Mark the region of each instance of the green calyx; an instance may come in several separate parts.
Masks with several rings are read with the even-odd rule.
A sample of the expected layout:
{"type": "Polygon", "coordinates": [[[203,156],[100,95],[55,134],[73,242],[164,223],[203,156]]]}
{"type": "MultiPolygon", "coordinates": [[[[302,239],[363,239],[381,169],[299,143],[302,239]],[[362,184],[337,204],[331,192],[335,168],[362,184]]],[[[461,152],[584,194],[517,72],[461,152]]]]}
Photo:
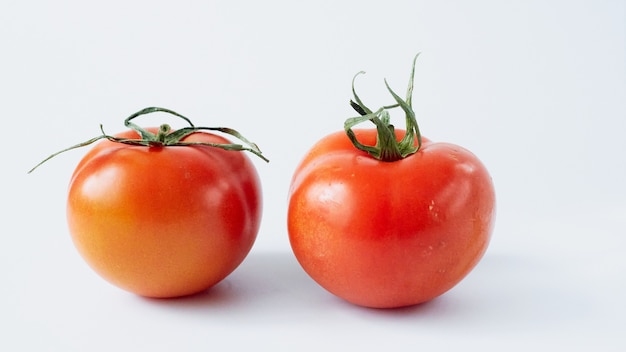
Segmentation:
{"type": "Polygon", "coordinates": [[[387,162],[397,161],[417,152],[420,148],[422,143],[421,136],[412,106],[412,99],[415,65],[419,54],[417,54],[413,61],[412,69],[408,86],[406,99],[404,100],[393,91],[385,79],[385,84],[387,89],[397,103],[392,105],[384,106],[375,111],[370,110],[361,100],[357,94],[354,87],[354,83],[357,76],[366,73],[362,71],[356,74],[352,81],[352,90],[354,99],[350,100],[350,104],[361,116],[349,118],[344,122],[344,128],[348,137],[356,148],[366,152],[373,157],[379,160],[387,162]],[[375,146],[365,145],[359,142],[352,128],[356,125],[366,121],[371,121],[376,126],[377,132],[377,141],[375,146]],[[404,136],[401,141],[397,141],[393,125],[390,122],[389,110],[400,107],[404,111],[406,123],[406,131],[404,136]],[[417,146],[415,142],[417,139],[417,146]]]}
{"type": "Polygon", "coordinates": [[[140,138],[134,139],[121,138],[109,135],[104,132],[102,124],[100,127],[102,134],[98,136],[55,153],[45,159],[27,172],[30,173],[47,161],[56,156],[64,152],[89,145],[99,140],[104,139],[114,142],[131,145],[142,146],[157,148],[164,147],[187,146],[203,145],[233,151],[248,151],[256,155],[266,162],[270,162],[262,153],[256,144],[249,141],[234,129],[223,127],[197,127],[186,117],[171,110],[165,108],[155,107],[148,107],[137,112],[125,119],[124,125],[138,133],[140,138]],[[172,131],[170,126],[166,124],[161,124],[156,134],[149,131],[137,125],[131,121],[139,116],[149,114],[156,112],[163,112],[171,114],[185,120],[190,126],[172,131]],[[187,136],[198,131],[215,131],[228,134],[240,140],[243,144],[225,144],[201,142],[186,142],[181,140],[187,136]]]}

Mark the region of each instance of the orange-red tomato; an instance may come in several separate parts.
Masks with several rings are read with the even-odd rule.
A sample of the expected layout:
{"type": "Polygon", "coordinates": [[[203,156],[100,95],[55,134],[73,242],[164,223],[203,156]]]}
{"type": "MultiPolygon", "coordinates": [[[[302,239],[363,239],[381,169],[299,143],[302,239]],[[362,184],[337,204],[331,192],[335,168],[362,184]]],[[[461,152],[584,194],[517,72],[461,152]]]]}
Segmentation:
{"type": "MultiPolygon", "coordinates": [[[[486,169],[474,154],[463,148],[452,144],[431,142],[424,138],[420,149],[414,154],[393,162],[380,161],[355,148],[343,131],[322,138],[309,152],[295,171],[289,194],[288,219],[289,239],[296,258],[308,274],[318,283],[333,294],[357,305],[380,308],[408,306],[431,300],[452,288],[472,270],[486,251],[494,225],[495,211],[495,196],[492,181],[486,169]]],[[[353,131],[363,144],[375,145],[377,133],[375,129],[353,131]]],[[[405,131],[396,130],[398,141],[405,131]]]]}
{"type": "MultiPolygon", "coordinates": [[[[72,239],[80,254],[97,273],[116,286],[139,295],[151,297],[176,297],[200,292],[216,284],[232,272],[246,257],[255,241],[260,223],[262,208],[260,183],[255,167],[245,154],[202,145],[152,147],[128,145],[104,140],[88,152],[76,168],[71,179],[67,203],[67,218],[72,239]]],[[[194,132],[181,141],[188,142],[230,143],[227,139],[210,133],[194,132]]],[[[128,131],[115,136],[122,138],[137,138],[137,131],[128,131]]],[[[157,129],[147,129],[155,134],[157,129]]]]}

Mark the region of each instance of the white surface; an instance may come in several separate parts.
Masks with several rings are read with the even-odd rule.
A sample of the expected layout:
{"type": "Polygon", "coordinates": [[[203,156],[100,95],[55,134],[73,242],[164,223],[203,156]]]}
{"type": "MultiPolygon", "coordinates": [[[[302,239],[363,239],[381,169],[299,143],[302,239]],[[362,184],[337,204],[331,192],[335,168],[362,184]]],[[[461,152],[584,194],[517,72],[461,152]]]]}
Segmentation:
{"type": "Polygon", "coordinates": [[[63,0],[50,2],[3,1],[0,7],[2,55],[0,69],[0,95],[4,128],[2,155],[3,167],[0,314],[0,350],[75,351],[150,350],[154,351],[235,350],[468,350],[625,350],[625,305],[626,163],[626,4],[621,1],[281,1],[109,1],[99,3],[63,0]],[[414,101],[422,132],[431,139],[457,143],[474,151],[487,165],[495,181],[498,200],[498,218],[493,240],[484,260],[461,284],[433,302],[408,309],[384,311],[354,307],[335,298],[313,283],[298,266],[289,250],[285,222],[288,183],[297,163],[311,144],[326,134],[342,128],[343,120],[354,115],[348,105],[352,75],[361,70],[369,72],[356,83],[363,99],[374,106],[390,102],[381,79],[386,78],[397,91],[404,92],[413,54],[422,52],[417,68],[414,101]],[[123,118],[146,106],[168,107],[193,119],[198,125],[229,125],[259,144],[271,163],[256,162],[264,186],[265,212],[257,242],[246,261],[230,277],[206,294],[178,300],[147,300],[125,293],[101,280],[82,261],[71,244],[65,222],[65,192],[71,171],[86,149],[62,155],[29,176],[25,171],[47,154],[97,135],[99,122],[111,133],[121,130],[123,118]]]}

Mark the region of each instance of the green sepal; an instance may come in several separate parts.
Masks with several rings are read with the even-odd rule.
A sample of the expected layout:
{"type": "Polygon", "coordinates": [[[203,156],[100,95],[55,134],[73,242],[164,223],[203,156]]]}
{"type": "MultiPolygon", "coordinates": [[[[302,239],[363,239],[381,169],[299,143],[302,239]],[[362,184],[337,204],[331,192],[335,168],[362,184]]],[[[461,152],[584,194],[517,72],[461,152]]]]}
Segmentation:
{"type": "Polygon", "coordinates": [[[421,135],[412,106],[412,100],[415,66],[417,58],[419,54],[414,57],[411,73],[407,90],[407,96],[404,100],[393,91],[386,80],[384,82],[387,89],[394,99],[396,104],[384,106],[374,112],[366,106],[357,94],[354,85],[357,76],[365,72],[360,70],[353,78],[352,83],[353,100],[350,100],[350,106],[362,116],[348,118],[344,123],[344,128],[348,137],[356,148],[366,152],[373,157],[382,161],[393,162],[404,158],[415,153],[421,148],[422,142],[421,135]],[[370,121],[376,126],[377,132],[377,141],[375,146],[370,146],[360,143],[352,129],[355,126],[366,121],[370,121]],[[389,110],[400,107],[404,111],[406,128],[405,134],[400,142],[396,140],[394,127],[390,122],[389,110]],[[417,145],[414,144],[417,139],[417,145]]]}
{"type": "Polygon", "coordinates": [[[258,146],[248,140],[236,130],[224,127],[197,127],[186,117],[169,109],[157,107],[147,107],[129,116],[124,122],[125,126],[137,132],[140,139],[122,138],[108,135],[100,124],[101,135],[64,149],[49,156],[27,172],[30,173],[47,161],[56,156],[67,151],[83,147],[102,139],[106,139],[113,142],[139,146],[152,147],[175,147],[201,145],[219,148],[231,151],[248,151],[256,155],[266,162],[270,162],[262,153],[258,146]],[[176,116],[186,121],[191,126],[172,131],[170,126],[166,124],[161,124],[156,134],[149,131],[130,121],[139,116],[149,114],[155,112],[165,112],[176,116]],[[187,136],[198,131],[215,131],[228,134],[240,140],[242,144],[233,143],[225,144],[201,142],[185,142],[181,140],[187,136]]]}

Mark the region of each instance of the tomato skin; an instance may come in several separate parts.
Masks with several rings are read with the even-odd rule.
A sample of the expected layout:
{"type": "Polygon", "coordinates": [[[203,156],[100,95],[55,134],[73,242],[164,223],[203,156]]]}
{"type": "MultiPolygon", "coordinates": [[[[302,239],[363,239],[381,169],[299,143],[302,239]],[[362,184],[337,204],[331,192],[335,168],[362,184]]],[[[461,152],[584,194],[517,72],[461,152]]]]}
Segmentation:
{"type": "MultiPolygon", "coordinates": [[[[354,147],[342,131],[327,136],[317,143],[303,159],[295,172],[289,193],[288,226],[290,244],[297,259],[305,271],[319,284],[333,294],[357,305],[378,308],[389,308],[413,305],[431,300],[452,288],[472,270],[486,251],[494,225],[495,213],[495,194],[491,178],[482,163],[469,151],[453,144],[432,142],[424,138],[421,148],[418,152],[399,161],[389,162],[378,161],[354,147]]],[[[364,144],[375,145],[376,130],[355,130],[358,139],[364,144]]],[[[398,140],[405,132],[397,130],[398,140]]]]}
{"type": "MultiPolygon", "coordinates": [[[[260,224],[262,208],[261,186],[255,167],[243,152],[228,151],[208,146],[180,146],[158,147],[133,146],[106,140],[96,145],[79,163],[70,181],[67,205],[67,220],[72,239],[80,254],[99,275],[120,288],[147,297],[175,297],[193,294],[207,289],[228,276],[245,258],[254,244],[260,224]]],[[[184,138],[183,142],[198,141],[216,143],[230,143],[227,139],[210,133],[196,132],[184,138]]],[[[115,136],[123,138],[138,138],[135,131],[127,131],[115,136]]]]}

